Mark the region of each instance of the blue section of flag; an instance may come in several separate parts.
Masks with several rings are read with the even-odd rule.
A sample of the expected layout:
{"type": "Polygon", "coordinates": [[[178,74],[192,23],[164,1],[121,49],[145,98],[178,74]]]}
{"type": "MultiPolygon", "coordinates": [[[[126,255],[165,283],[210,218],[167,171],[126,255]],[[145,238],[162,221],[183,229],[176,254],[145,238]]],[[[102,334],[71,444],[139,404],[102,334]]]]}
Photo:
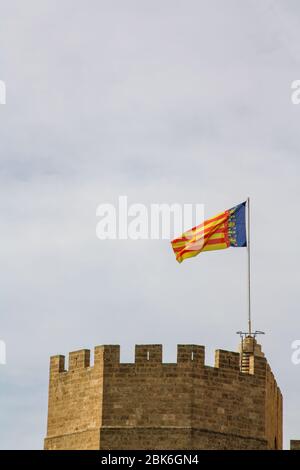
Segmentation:
{"type": "Polygon", "coordinates": [[[228,230],[229,236],[230,246],[235,247],[247,247],[246,222],[246,202],[244,202],[230,209],[230,214],[228,226],[228,230]]]}

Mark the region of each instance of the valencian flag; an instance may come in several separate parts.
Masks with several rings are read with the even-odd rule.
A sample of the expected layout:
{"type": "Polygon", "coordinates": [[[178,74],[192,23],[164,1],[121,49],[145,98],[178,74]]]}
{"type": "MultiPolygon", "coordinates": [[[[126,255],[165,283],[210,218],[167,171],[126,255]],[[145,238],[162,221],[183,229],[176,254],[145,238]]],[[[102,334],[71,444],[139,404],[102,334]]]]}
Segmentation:
{"type": "Polygon", "coordinates": [[[211,218],[205,221],[201,224],[182,234],[181,237],[175,239],[171,242],[173,250],[176,256],[176,260],[180,263],[187,258],[197,256],[200,252],[224,249],[231,247],[247,247],[245,212],[246,201],[242,203],[211,218]]]}

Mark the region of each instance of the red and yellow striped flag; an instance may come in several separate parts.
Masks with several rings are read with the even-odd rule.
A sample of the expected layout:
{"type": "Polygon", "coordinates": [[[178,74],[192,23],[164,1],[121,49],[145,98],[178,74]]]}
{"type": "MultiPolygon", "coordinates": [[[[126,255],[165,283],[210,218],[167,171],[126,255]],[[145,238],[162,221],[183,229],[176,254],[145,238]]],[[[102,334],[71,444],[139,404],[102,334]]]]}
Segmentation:
{"type": "Polygon", "coordinates": [[[225,249],[231,246],[236,247],[247,245],[246,239],[245,216],[245,203],[243,203],[221,213],[216,216],[205,221],[201,224],[182,234],[179,238],[175,239],[171,242],[173,250],[177,260],[180,264],[184,259],[196,256],[203,251],[208,251],[225,249]]]}

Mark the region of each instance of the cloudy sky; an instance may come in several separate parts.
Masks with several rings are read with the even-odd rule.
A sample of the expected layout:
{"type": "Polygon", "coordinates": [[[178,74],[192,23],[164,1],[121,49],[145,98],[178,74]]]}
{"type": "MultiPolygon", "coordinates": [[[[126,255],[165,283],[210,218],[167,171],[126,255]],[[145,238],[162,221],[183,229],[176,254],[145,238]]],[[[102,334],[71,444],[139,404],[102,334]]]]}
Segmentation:
{"type": "Polygon", "coordinates": [[[6,105],[0,105],[0,219],[1,241],[0,338],[7,343],[7,365],[0,365],[0,448],[41,449],[46,430],[49,355],[111,343],[121,344],[121,360],[132,361],[135,343],[163,343],[165,361],[176,361],[176,343],[193,343],[206,345],[207,364],[211,365],[215,348],[238,349],[237,330],[246,328],[246,249],[207,253],[178,265],[167,240],[101,241],[96,237],[96,208],[101,202],[116,204],[120,195],[127,195],[129,203],[204,203],[207,217],[238,203],[250,195],[252,200],[253,327],[267,332],[261,343],[284,395],[284,440],[300,438],[300,367],[291,363],[291,343],[300,337],[299,298],[299,150],[300,107],[291,103],[291,82],[300,78],[300,8],[298,0],[204,0],[108,0],[42,0],[0,0],[0,78],[7,86],[6,105]]]}

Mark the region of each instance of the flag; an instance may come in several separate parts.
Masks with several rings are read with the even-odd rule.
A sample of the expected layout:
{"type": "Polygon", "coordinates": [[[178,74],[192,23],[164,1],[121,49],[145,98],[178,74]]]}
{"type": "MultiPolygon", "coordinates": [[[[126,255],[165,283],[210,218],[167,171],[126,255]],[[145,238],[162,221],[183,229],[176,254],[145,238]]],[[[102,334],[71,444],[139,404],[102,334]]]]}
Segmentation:
{"type": "Polygon", "coordinates": [[[204,251],[208,251],[225,249],[231,247],[243,247],[247,246],[245,212],[246,202],[244,202],[205,221],[201,224],[182,234],[181,237],[175,239],[171,242],[173,250],[176,256],[176,260],[180,263],[187,258],[193,257],[204,251]]]}

